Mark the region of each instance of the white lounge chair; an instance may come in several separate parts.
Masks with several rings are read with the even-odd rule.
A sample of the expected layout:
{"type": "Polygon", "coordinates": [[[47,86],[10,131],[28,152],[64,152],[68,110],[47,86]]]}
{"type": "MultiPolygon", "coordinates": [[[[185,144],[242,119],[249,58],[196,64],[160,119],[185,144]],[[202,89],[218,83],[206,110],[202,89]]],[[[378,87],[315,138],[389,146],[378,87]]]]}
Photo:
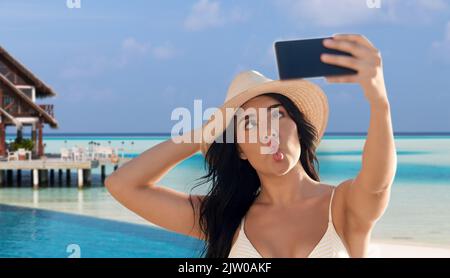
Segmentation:
{"type": "Polygon", "coordinates": [[[114,151],[111,147],[99,146],[94,149],[94,153],[93,157],[99,159],[108,159],[113,155],[114,151]]]}
{"type": "Polygon", "coordinates": [[[31,160],[31,151],[27,151],[27,150],[23,148],[19,148],[17,152],[17,155],[20,156],[25,156],[25,159],[28,154],[28,160],[31,160]]]}
{"type": "Polygon", "coordinates": [[[78,160],[78,161],[87,159],[86,158],[86,151],[81,147],[72,147],[72,156],[73,160],[78,160]]]}
{"type": "Polygon", "coordinates": [[[19,160],[18,152],[16,151],[7,151],[7,159],[8,161],[13,160],[19,160]]]}
{"type": "Polygon", "coordinates": [[[65,148],[60,148],[61,160],[70,160],[71,158],[71,153],[69,149],[65,148]]]}

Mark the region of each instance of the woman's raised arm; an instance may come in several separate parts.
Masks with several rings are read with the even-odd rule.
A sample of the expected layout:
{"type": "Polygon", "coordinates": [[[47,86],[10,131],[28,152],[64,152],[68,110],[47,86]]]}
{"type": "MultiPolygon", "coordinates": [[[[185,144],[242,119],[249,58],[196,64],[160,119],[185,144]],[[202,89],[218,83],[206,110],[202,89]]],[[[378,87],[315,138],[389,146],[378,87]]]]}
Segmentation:
{"type": "MultiPolygon", "coordinates": [[[[190,202],[188,194],[165,187],[158,184],[161,179],[177,164],[183,160],[191,156],[200,150],[200,144],[190,140],[194,143],[176,143],[173,137],[145,151],[137,157],[124,164],[106,178],[105,185],[113,197],[126,207],[145,219],[154,224],[175,232],[202,239],[203,235],[199,226],[199,221],[195,219],[198,215],[199,207],[202,196],[198,196],[194,195],[192,199],[195,207],[195,215],[190,202]]],[[[194,131],[190,131],[182,136],[191,136],[194,131]]]]}
{"type": "Polygon", "coordinates": [[[324,41],[325,46],[350,53],[353,56],[327,54],[322,56],[323,62],[354,69],[358,73],[352,75],[327,77],[328,82],[336,83],[359,83],[370,106],[370,124],[363,152],[361,170],[351,183],[344,183],[348,189],[344,191],[347,215],[346,219],[350,226],[349,231],[361,231],[366,234],[374,225],[386,210],[390,197],[390,192],[394,179],[397,167],[397,158],[391,118],[390,106],[384,80],[381,53],[365,36],[354,34],[333,35],[333,39],[324,41]]]}

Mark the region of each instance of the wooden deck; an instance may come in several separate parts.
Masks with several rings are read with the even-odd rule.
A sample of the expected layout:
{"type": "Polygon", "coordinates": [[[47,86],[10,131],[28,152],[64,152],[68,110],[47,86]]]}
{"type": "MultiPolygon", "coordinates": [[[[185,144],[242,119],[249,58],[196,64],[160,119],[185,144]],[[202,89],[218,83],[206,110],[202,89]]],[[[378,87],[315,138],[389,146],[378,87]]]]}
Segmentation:
{"type": "Polygon", "coordinates": [[[61,169],[89,169],[96,168],[100,165],[98,160],[74,161],[68,160],[64,161],[60,159],[54,158],[48,158],[46,159],[20,160],[0,161],[0,170],[31,170],[36,169],[40,170],[61,169]]]}
{"type": "Polygon", "coordinates": [[[62,175],[63,170],[65,170],[67,183],[70,183],[71,170],[78,171],[78,187],[81,188],[86,184],[91,184],[91,170],[98,167],[101,167],[101,178],[103,182],[106,177],[106,166],[113,165],[115,170],[121,165],[131,159],[129,158],[119,158],[119,162],[113,163],[108,159],[92,160],[63,160],[54,156],[41,159],[23,160],[12,160],[8,161],[4,160],[0,160],[0,186],[5,185],[5,175],[8,181],[12,181],[12,171],[16,170],[19,182],[20,182],[21,170],[31,170],[32,178],[33,188],[37,189],[41,185],[48,185],[48,174],[50,170],[50,179],[53,183],[54,177],[54,171],[58,170],[60,180],[62,175]]]}

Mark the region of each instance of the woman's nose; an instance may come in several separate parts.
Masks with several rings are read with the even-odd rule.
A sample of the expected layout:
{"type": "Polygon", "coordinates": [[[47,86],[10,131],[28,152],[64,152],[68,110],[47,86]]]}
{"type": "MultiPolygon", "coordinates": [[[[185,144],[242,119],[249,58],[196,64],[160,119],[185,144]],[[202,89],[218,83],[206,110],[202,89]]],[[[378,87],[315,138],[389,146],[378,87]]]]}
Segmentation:
{"type": "Polygon", "coordinates": [[[278,133],[279,132],[273,131],[271,133],[267,135],[267,134],[263,136],[263,145],[268,146],[269,146],[273,143],[277,143],[279,142],[278,133]]]}

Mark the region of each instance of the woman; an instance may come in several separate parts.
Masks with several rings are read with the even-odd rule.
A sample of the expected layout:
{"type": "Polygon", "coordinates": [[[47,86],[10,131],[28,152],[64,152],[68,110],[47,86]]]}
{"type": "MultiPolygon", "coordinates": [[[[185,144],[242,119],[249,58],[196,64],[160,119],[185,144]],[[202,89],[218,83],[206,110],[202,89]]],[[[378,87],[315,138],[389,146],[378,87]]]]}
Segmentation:
{"type": "MultiPolygon", "coordinates": [[[[349,52],[354,56],[330,55],[321,56],[323,62],[355,69],[359,73],[352,75],[326,78],[329,83],[359,83],[370,105],[370,124],[362,158],[362,166],[358,175],[335,186],[322,183],[314,164],[317,160],[315,152],[327,125],[328,111],[326,97],[319,87],[305,80],[273,81],[254,71],[245,72],[238,75],[230,86],[225,103],[218,111],[223,112],[226,107],[241,108],[245,113],[223,118],[225,130],[212,138],[223,138],[224,142],[210,141],[176,143],[173,138],[156,145],[122,166],[106,179],[105,184],[112,195],[125,206],[152,223],[173,231],[205,240],[205,257],[366,257],[367,253],[371,232],[388,205],[390,190],[396,172],[396,154],[390,115],[390,108],[385,87],[380,52],[362,35],[343,35],[324,41],[326,47],[349,52]],[[212,187],[206,195],[191,195],[176,191],[158,184],[165,174],[178,163],[199,151],[204,155],[209,171],[203,178],[204,182],[211,182],[212,187]],[[246,111],[269,110],[268,119],[276,120],[277,126],[258,126],[261,114],[246,111]],[[257,142],[240,141],[235,139],[248,137],[257,134],[257,142]],[[265,146],[270,152],[260,152],[265,146]],[[260,134],[268,134],[264,139],[260,134]]],[[[199,130],[203,132],[218,120],[215,116],[199,130]]],[[[192,130],[182,137],[194,139],[196,133],[192,130]]]]}

